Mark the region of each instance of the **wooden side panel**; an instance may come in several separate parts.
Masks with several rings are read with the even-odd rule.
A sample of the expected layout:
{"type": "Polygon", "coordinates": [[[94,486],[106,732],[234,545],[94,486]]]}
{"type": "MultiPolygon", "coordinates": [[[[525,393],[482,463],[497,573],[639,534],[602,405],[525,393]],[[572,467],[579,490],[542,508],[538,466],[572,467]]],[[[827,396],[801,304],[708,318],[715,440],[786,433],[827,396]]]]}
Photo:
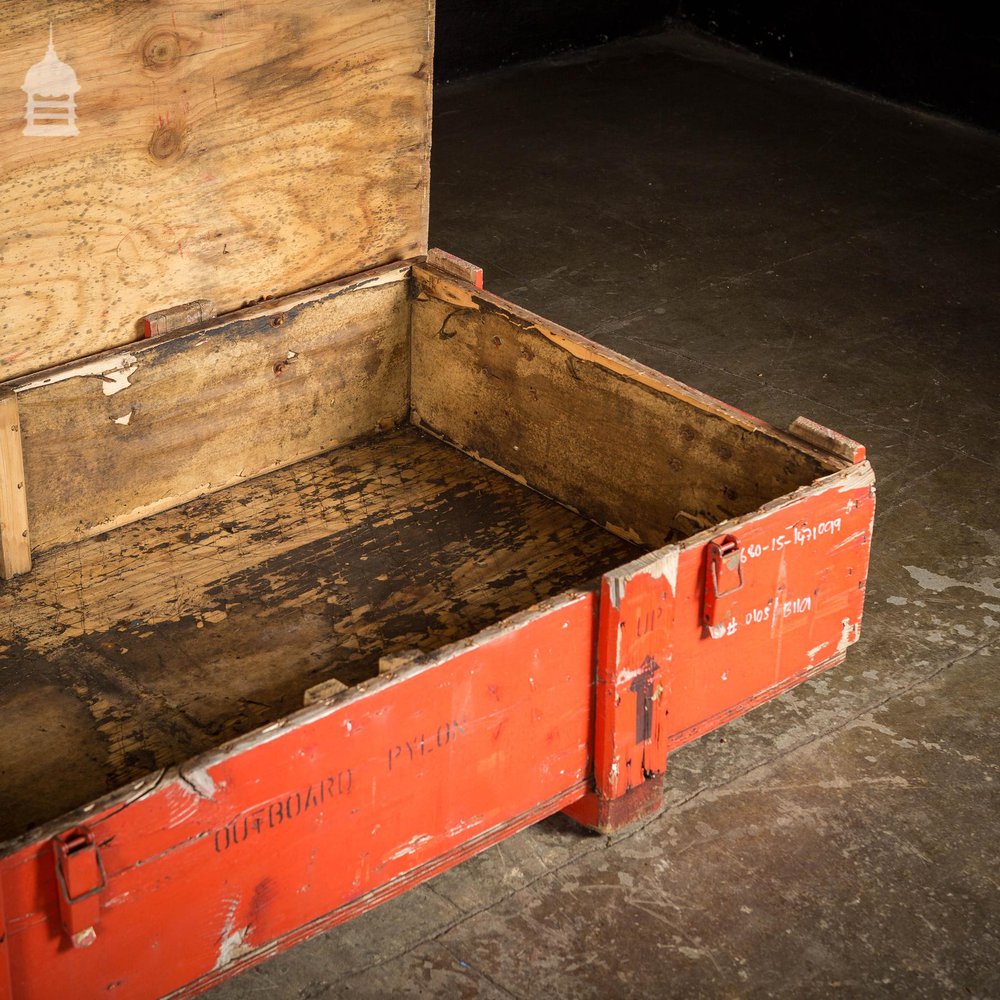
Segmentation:
{"type": "Polygon", "coordinates": [[[683,543],[679,556],[672,642],[672,661],[665,692],[670,747],[677,747],[749,710],[812,674],[841,661],[860,633],[875,506],[874,475],[867,461],[767,507],[759,515],[683,543]],[[727,601],[726,621],[711,631],[702,624],[708,539],[727,533],[739,543],[743,585],[727,601]]]}
{"type": "Polygon", "coordinates": [[[16,396],[10,392],[0,395],[0,574],[5,580],[31,569],[31,554],[19,411],[16,396]]]}
{"type": "Polygon", "coordinates": [[[414,267],[412,421],[577,510],[625,538],[655,547],[732,517],[742,515],[840,466],[832,459],[715,400],[432,268],[414,267]]]}
{"type": "Polygon", "coordinates": [[[66,828],[82,822],[93,832],[108,876],[92,947],[70,949],[60,928],[50,838],[65,827],[49,826],[20,845],[9,845],[0,862],[14,1000],[105,994],[128,998],[156,996],[222,978],[288,944],[359,912],[564,806],[584,793],[589,771],[595,602],[593,592],[578,592],[519,617],[398,676],[386,675],[326,706],[314,706],[212,757],[141,783],[91,810],[65,819],[66,828]]]}
{"type": "Polygon", "coordinates": [[[404,268],[393,268],[353,282],[336,284],[309,300],[278,303],[209,329],[151,341],[13,383],[20,406],[32,543],[37,550],[96,534],[402,422],[408,410],[408,307],[404,268]]]}
{"type": "Polygon", "coordinates": [[[0,380],[91,354],[136,340],[139,316],[197,299],[211,298],[220,312],[426,251],[433,0],[242,0],[237,5],[205,0],[4,0],[0,52],[0,202],[11,210],[0,217],[0,380]],[[42,112],[60,115],[59,121],[30,121],[42,112]]]}

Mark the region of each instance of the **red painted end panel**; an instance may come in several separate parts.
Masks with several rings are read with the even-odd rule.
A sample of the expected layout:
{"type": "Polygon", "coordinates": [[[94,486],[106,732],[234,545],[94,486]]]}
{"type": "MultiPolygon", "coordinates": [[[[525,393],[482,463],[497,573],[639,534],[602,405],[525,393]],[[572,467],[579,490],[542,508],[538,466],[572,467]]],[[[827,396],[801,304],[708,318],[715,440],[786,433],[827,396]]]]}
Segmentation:
{"type": "Polygon", "coordinates": [[[10,975],[16,1000],[111,993],[118,998],[157,996],[247,962],[250,955],[339,909],[342,920],[582,795],[589,777],[593,705],[595,595],[581,594],[482,635],[475,646],[452,648],[442,660],[378,682],[332,707],[310,709],[222,752],[167,775],[157,787],[83,821],[94,832],[107,878],[93,945],[74,949],[61,926],[51,840],[41,839],[0,860],[0,887],[6,907],[10,975]]]}
{"type": "Polygon", "coordinates": [[[875,503],[874,478],[868,465],[859,466],[819,487],[727,529],[739,544],[743,584],[739,590],[726,598],[724,616],[712,635],[702,622],[706,581],[706,545],[681,548],[678,568],[671,671],[666,695],[670,747],[678,747],[772,697],[804,677],[843,658],[844,650],[859,637],[875,503]]]}
{"type": "Polygon", "coordinates": [[[666,770],[668,739],[663,692],[673,669],[671,643],[674,598],[672,575],[676,567],[676,550],[669,550],[666,555],[640,560],[608,575],[602,581],[601,608],[598,641],[598,674],[595,747],[595,784],[598,795],[606,799],[615,799],[666,770]]]}

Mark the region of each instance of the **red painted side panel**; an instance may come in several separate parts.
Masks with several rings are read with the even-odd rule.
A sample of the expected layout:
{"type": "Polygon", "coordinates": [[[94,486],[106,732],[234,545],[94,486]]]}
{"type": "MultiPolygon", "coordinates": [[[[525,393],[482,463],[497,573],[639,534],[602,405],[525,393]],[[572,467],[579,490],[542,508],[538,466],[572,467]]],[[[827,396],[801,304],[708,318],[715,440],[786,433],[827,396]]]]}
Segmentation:
{"type": "Polygon", "coordinates": [[[10,951],[10,945],[6,929],[6,923],[3,894],[0,890],[0,997],[6,998],[12,995],[12,986],[9,957],[10,951]]]}
{"type": "Polygon", "coordinates": [[[708,556],[706,544],[682,546],[678,560],[672,640],[672,667],[665,695],[670,747],[679,746],[741,714],[816,671],[837,662],[859,635],[875,505],[874,476],[866,462],[720,531],[736,539],[739,547],[742,585],[719,602],[716,612],[719,624],[710,631],[703,623],[708,556]]]}
{"type": "Polygon", "coordinates": [[[284,944],[366,908],[582,796],[588,782],[593,714],[594,594],[577,594],[448,651],[442,659],[372,683],[331,706],[316,706],[259,734],[136,793],[135,800],[105,808],[82,820],[94,835],[107,878],[92,946],[74,949],[61,925],[51,832],[0,860],[0,896],[5,907],[12,997],[22,1000],[112,993],[117,998],[157,996],[230,973],[276,943],[284,944]]]}

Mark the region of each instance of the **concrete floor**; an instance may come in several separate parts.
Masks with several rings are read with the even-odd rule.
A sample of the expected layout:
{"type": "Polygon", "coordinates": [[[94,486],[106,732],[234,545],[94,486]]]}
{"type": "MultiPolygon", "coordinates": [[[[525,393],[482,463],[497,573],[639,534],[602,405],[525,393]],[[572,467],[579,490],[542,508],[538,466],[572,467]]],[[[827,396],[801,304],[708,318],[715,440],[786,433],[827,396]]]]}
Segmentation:
{"type": "Polygon", "coordinates": [[[561,817],[542,823],[392,903],[296,948],[212,992],[211,997],[455,997],[1000,996],[1000,459],[998,310],[1000,138],[876,102],[680,32],[514,69],[440,89],[437,97],[431,242],[485,265],[489,288],[780,426],[802,413],[865,442],[879,478],[879,507],[863,639],[843,665],[672,756],[665,811],[639,829],[610,840],[588,836],[561,817]]]}

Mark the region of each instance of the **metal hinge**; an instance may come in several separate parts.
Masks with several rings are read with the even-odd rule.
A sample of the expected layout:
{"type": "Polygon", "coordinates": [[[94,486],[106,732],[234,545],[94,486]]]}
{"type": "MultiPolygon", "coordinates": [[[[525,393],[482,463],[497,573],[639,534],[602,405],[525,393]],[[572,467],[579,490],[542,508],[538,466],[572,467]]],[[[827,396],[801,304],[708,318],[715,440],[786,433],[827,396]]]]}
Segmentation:
{"type": "Polygon", "coordinates": [[[96,929],[100,916],[100,893],[105,889],[107,882],[104,866],[93,833],[82,825],[58,836],[53,840],[56,874],[59,892],[59,903],[62,925],[74,947],[81,948],[91,946],[96,939],[96,929]]]}
{"type": "Polygon", "coordinates": [[[711,541],[707,547],[703,609],[703,624],[715,639],[725,634],[729,621],[735,621],[735,601],[731,599],[743,588],[742,552],[738,541],[734,535],[726,535],[711,541]]]}

